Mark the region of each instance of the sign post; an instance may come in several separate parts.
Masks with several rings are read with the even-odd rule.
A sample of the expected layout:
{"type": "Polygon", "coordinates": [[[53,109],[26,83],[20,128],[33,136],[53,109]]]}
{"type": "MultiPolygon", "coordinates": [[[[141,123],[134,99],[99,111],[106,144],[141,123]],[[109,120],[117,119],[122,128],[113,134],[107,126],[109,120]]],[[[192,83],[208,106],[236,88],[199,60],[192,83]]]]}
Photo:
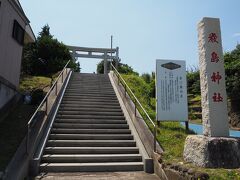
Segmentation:
{"type": "Polygon", "coordinates": [[[188,121],[188,115],[187,96],[186,73],[186,68],[185,61],[169,60],[156,60],[156,92],[157,104],[156,108],[157,114],[157,121],[188,121]]]}

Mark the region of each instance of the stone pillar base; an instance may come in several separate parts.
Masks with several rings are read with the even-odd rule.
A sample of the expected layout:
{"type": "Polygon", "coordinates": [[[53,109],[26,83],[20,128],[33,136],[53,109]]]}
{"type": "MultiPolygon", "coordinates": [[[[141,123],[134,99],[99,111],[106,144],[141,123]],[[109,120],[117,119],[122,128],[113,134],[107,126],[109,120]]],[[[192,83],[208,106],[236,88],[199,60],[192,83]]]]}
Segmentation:
{"type": "Polygon", "coordinates": [[[239,168],[240,166],[240,138],[220,137],[209,137],[201,135],[188,135],[185,141],[184,151],[183,156],[185,161],[190,162],[197,166],[203,167],[214,168],[239,168]]]}

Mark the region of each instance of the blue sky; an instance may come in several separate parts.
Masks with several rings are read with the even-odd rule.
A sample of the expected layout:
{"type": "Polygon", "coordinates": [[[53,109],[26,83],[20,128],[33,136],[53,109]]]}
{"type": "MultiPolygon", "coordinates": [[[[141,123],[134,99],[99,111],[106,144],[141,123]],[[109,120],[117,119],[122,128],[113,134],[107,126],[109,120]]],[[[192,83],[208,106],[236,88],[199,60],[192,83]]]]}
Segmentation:
{"type": "MultiPolygon", "coordinates": [[[[223,51],[229,51],[235,48],[237,42],[240,42],[240,14],[239,10],[240,4],[240,0],[64,0],[36,0],[32,1],[28,0],[20,0],[24,10],[31,22],[32,28],[36,35],[44,24],[49,24],[52,34],[59,40],[68,45],[73,45],[87,47],[110,47],[110,36],[113,35],[113,43],[114,47],[119,46],[120,50],[120,57],[123,63],[127,63],[140,73],[155,71],[155,63],[156,59],[163,59],[186,60],[188,66],[198,66],[197,31],[197,23],[204,17],[213,17],[220,18],[221,23],[223,46],[223,51]]],[[[96,64],[101,60],[91,59],[79,59],[83,72],[93,72],[96,68],[96,64]]]]}

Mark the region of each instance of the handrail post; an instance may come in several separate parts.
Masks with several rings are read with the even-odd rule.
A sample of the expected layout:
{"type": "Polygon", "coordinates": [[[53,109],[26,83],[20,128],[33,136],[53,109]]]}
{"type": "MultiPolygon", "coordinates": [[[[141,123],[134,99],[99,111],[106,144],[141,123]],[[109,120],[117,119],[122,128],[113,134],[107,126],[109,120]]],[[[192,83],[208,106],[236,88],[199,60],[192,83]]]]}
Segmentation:
{"type": "Polygon", "coordinates": [[[26,144],[26,152],[28,155],[28,151],[29,141],[29,128],[30,128],[28,123],[27,127],[27,131],[26,144]]]}
{"type": "Polygon", "coordinates": [[[63,73],[61,74],[62,78],[62,84],[63,82],[63,73]]]}
{"type": "Polygon", "coordinates": [[[154,129],[154,152],[156,152],[156,135],[157,129],[155,124],[154,129]]]}
{"type": "Polygon", "coordinates": [[[134,102],[135,106],[135,118],[137,113],[137,111],[136,113],[137,107],[136,98],[134,102]]]}
{"type": "Polygon", "coordinates": [[[118,86],[120,81],[119,79],[120,79],[118,74],[117,73],[118,81],[118,86]]]}
{"type": "Polygon", "coordinates": [[[126,90],[126,84],[124,85],[125,91],[125,96],[126,98],[126,93],[127,95],[126,90]]]}
{"type": "Polygon", "coordinates": [[[55,90],[55,94],[57,97],[58,90],[57,86],[58,88],[58,80],[56,81],[55,90]]]}
{"type": "Polygon", "coordinates": [[[45,113],[47,116],[48,114],[48,95],[46,98],[46,103],[45,101],[46,105],[45,108],[46,106],[45,113]]]}

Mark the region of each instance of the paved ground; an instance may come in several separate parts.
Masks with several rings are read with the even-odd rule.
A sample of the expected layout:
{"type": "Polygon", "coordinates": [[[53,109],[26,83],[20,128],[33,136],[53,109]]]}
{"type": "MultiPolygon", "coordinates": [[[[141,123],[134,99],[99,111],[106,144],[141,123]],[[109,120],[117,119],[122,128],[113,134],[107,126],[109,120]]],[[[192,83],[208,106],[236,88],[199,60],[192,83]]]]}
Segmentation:
{"type": "Polygon", "coordinates": [[[158,176],[154,174],[149,174],[142,172],[110,172],[108,173],[104,172],[100,172],[98,173],[56,173],[42,174],[42,176],[39,176],[34,179],[37,180],[159,180],[158,176]]]}

